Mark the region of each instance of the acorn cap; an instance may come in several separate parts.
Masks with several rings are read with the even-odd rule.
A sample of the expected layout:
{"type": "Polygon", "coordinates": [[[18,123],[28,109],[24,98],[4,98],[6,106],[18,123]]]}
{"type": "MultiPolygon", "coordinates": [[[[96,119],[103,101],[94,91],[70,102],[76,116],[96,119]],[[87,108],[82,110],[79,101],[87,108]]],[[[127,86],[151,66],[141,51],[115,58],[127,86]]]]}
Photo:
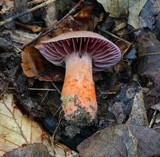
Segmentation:
{"type": "Polygon", "coordinates": [[[98,34],[93,32],[87,31],[72,31],[74,32],[69,32],[61,34],[49,40],[45,41],[42,42],[42,45],[40,49],[39,49],[41,54],[50,62],[56,65],[60,66],[64,66],[65,64],[65,57],[72,53],[78,53],[80,58],[83,54],[84,54],[88,53],[92,59],[93,66],[93,70],[98,71],[102,71],[107,68],[116,64],[121,58],[121,53],[118,47],[110,41],[101,35],[98,34]]]}

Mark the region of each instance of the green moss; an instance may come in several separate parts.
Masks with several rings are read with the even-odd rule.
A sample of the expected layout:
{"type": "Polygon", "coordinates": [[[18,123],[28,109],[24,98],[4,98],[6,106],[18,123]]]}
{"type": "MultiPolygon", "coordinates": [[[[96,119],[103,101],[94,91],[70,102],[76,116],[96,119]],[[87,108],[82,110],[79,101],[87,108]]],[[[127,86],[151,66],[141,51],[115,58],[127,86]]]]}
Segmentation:
{"type": "Polygon", "coordinates": [[[61,97],[61,100],[63,104],[68,105],[72,102],[74,102],[75,98],[75,95],[68,95],[70,96],[65,96],[61,97]]]}

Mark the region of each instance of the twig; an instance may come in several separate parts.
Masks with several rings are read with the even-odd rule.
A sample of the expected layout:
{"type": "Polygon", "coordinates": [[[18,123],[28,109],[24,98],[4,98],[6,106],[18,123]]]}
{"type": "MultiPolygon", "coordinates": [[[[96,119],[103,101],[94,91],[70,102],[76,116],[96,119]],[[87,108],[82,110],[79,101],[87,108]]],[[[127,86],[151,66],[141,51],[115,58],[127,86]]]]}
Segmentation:
{"type": "MultiPolygon", "coordinates": [[[[28,90],[35,91],[58,91],[54,89],[41,88],[28,88],[28,90]]],[[[14,88],[12,87],[8,87],[9,90],[14,90],[14,88]]]]}
{"type": "MultiPolygon", "coordinates": [[[[57,86],[53,83],[52,84],[59,94],[61,95],[61,93],[57,86]]],[[[53,116],[54,116],[60,111],[61,113],[61,106],[59,106],[59,107],[56,112],[55,112],[53,116]]]]}
{"type": "Polygon", "coordinates": [[[132,44],[128,41],[126,40],[124,40],[124,39],[117,36],[110,32],[100,28],[99,26],[98,28],[99,30],[113,37],[126,43],[130,45],[132,44]]]}
{"type": "Polygon", "coordinates": [[[34,0],[30,2],[28,2],[28,6],[34,5],[37,4],[44,2],[44,0],[34,0]]]}
{"type": "Polygon", "coordinates": [[[49,93],[49,91],[47,91],[41,101],[41,104],[43,102],[49,93]]]}
{"type": "Polygon", "coordinates": [[[40,4],[41,5],[38,5],[30,9],[28,9],[28,10],[14,16],[5,20],[5,21],[0,22],[0,26],[2,26],[10,22],[11,22],[16,19],[24,15],[34,11],[43,7],[44,7],[49,4],[55,1],[56,0],[49,0],[45,2],[40,4]]]}
{"type": "Polygon", "coordinates": [[[149,127],[151,128],[155,120],[155,119],[157,112],[158,111],[154,111],[152,118],[150,122],[149,127]]]}
{"type": "Polygon", "coordinates": [[[61,93],[57,86],[53,83],[52,84],[59,94],[61,95],[61,93]]]}
{"type": "Polygon", "coordinates": [[[59,115],[59,119],[58,124],[55,129],[51,138],[52,147],[53,145],[54,147],[55,141],[55,137],[58,130],[60,126],[62,120],[61,115],[62,115],[62,111],[60,111],[59,115]]]}
{"type": "Polygon", "coordinates": [[[55,30],[60,23],[69,16],[71,15],[69,14],[71,14],[76,11],[76,10],[80,5],[83,1],[84,3],[84,0],[79,0],[79,1],[67,14],[58,21],[57,22],[55,25],[56,26],[53,26],[47,30],[43,31],[40,33],[39,34],[34,40],[27,44],[23,46],[22,45],[22,49],[27,46],[33,43],[34,42],[35,42],[41,38],[42,37],[43,37],[48,34],[52,31],[55,30]]]}

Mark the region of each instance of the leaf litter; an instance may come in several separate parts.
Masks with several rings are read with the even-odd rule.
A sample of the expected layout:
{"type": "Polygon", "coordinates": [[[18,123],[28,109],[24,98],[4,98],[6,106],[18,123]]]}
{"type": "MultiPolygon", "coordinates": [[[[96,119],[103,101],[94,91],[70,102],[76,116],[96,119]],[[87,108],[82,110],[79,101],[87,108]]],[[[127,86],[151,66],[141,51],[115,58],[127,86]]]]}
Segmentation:
{"type": "Polygon", "coordinates": [[[49,0],[29,1],[23,0],[24,2],[21,7],[19,0],[15,0],[15,4],[8,0],[3,0],[0,4],[1,8],[0,13],[0,80],[1,107],[0,114],[0,140],[2,141],[0,145],[1,154],[17,156],[20,154],[25,154],[31,150],[31,156],[39,156],[35,150],[37,149],[42,156],[73,156],[77,156],[78,151],[81,156],[127,156],[152,156],[160,155],[159,149],[160,145],[159,132],[160,134],[159,107],[160,97],[159,92],[160,88],[159,83],[159,41],[160,37],[159,32],[159,1],[155,0],[127,1],[105,1],[100,0],[96,1],[85,1],[67,0],[53,1],[49,0]],[[68,124],[63,118],[61,110],[60,92],[62,88],[65,70],[63,68],[50,65],[40,54],[37,49],[43,41],[65,32],[78,30],[85,30],[94,31],[113,41],[120,49],[122,53],[122,60],[115,66],[102,72],[94,73],[94,77],[98,106],[97,118],[90,125],[83,128],[68,124]],[[64,144],[54,143],[56,140],[64,144]],[[65,146],[67,146],[76,151],[76,153],[65,146]],[[11,102],[14,94],[14,103],[11,102]],[[37,145],[36,143],[42,143],[37,145]]]}

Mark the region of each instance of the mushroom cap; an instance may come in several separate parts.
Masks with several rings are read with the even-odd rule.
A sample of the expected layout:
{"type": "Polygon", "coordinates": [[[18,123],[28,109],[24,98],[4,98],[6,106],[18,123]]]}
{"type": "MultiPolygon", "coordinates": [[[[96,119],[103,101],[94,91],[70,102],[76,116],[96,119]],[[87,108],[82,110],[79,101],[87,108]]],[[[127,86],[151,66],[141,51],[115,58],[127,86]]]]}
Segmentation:
{"type": "Polygon", "coordinates": [[[101,35],[98,34],[93,32],[87,31],[72,31],[74,32],[69,32],[61,34],[49,40],[45,41],[42,42],[42,45],[40,49],[39,49],[41,54],[49,61],[55,65],[64,66],[66,56],[67,56],[72,53],[78,53],[80,58],[83,54],[84,54],[88,53],[92,59],[93,65],[93,70],[97,71],[101,71],[111,66],[116,64],[120,59],[121,57],[121,53],[118,47],[110,41],[101,35]]]}

